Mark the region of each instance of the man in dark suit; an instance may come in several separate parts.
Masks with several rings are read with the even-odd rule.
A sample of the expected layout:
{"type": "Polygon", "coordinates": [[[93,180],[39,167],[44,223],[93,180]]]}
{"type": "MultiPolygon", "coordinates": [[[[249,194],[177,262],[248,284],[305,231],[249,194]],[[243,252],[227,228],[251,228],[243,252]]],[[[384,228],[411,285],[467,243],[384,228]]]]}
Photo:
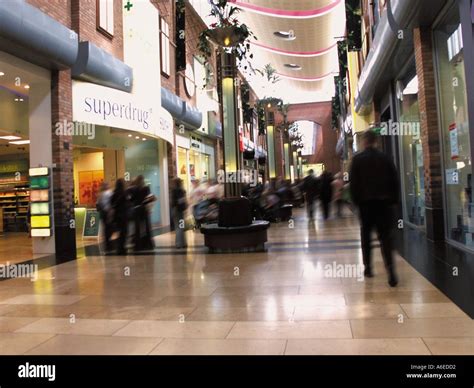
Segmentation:
{"type": "Polygon", "coordinates": [[[373,278],[371,250],[371,234],[373,229],[377,230],[382,250],[382,254],[387,272],[389,285],[394,288],[398,283],[393,256],[392,234],[394,221],[393,212],[394,206],[398,201],[399,185],[397,172],[394,164],[388,156],[376,149],[377,135],[371,130],[366,130],[362,138],[364,151],[354,156],[350,172],[350,190],[353,201],[358,208],[361,225],[361,243],[365,269],[364,276],[373,278]]]}
{"type": "Polygon", "coordinates": [[[313,220],[314,216],[314,203],[318,197],[319,191],[319,184],[318,180],[314,175],[314,170],[308,170],[308,175],[304,178],[302,189],[305,194],[306,203],[309,221],[313,220]]]}

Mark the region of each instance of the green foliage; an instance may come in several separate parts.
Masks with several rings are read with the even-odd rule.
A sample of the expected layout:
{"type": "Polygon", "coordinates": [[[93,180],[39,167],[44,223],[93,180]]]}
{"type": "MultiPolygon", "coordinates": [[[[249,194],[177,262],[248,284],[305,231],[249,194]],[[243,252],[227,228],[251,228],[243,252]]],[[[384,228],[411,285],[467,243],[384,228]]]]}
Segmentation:
{"type": "MultiPolygon", "coordinates": [[[[232,6],[228,6],[228,0],[210,0],[211,10],[210,15],[217,18],[217,22],[210,25],[210,27],[202,31],[199,36],[198,49],[204,57],[206,61],[212,56],[212,46],[211,41],[213,36],[213,32],[220,30],[227,29],[232,32],[233,37],[236,38],[236,43],[228,47],[228,49],[234,52],[240,61],[244,60],[248,61],[254,57],[250,52],[250,39],[258,39],[249,28],[246,24],[240,23],[236,16],[240,11],[239,7],[232,6]]],[[[244,67],[247,68],[248,64],[244,67]]]]}

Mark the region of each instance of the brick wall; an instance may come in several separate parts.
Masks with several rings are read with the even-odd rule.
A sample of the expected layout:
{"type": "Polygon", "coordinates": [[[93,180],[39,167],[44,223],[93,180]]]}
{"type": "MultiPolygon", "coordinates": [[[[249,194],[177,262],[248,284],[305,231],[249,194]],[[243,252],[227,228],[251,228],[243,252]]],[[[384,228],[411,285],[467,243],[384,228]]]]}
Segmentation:
{"type": "Polygon", "coordinates": [[[166,76],[162,74],[161,78],[161,82],[162,86],[171,91],[175,94],[176,88],[176,72],[174,71],[176,67],[176,62],[175,55],[176,51],[175,40],[175,6],[176,0],[151,0],[152,4],[157,8],[161,17],[163,17],[168,24],[170,29],[170,40],[171,44],[170,51],[170,64],[171,72],[170,76],[166,76]]]}
{"type": "MultiPolygon", "coordinates": [[[[331,102],[320,102],[316,103],[296,104],[291,105],[288,114],[288,121],[307,120],[312,121],[317,123],[321,126],[321,130],[316,135],[316,148],[314,154],[306,158],[310,164],[323,163],[330,172],[335,173],[340,171],[341,165],[340,159],[336,154],[337,134],[332,128],[331,122],[332,120],[332,107],[331,102]]],[[[277,153],[281,150],[281,143],[278,136],[276,136],[275,143],[275,149],[277,153]]],[[[277,155],[277,174],[279,174],[278,163],[281,165],[281,156],[277,155]]],[[[282,116],[278,115],[275,117],[277,124],[282,121],[282,116]]],[[[277,130],[275,133],[278,134],[277,130]]]]}
{"type": "Polygon", "coordinates": [[[114,36],[110,37],[98,30],[97,13],[97,0],[68,0],[72,2],[71,6],[72,22],[72,29],[78,33],[80,41],[89,41],[123,61],[123,13],[122,0],[114,0],[114,36]]]}
{"type": "Polygon", "coordinates": [[[71,25],[71,0],[27,0],[27,4],[28,3],[34,6],[40,10],[54,19],[68,27],[72,26],[71,25]]]}
{"type": "Polygon", "coordinates": [[[440,144],[437,109],[436,85],[436,81],[433,57],[432,36],[429,28],[418,28],[414,30],[414,39],[416,66],[419,85],[419,91],[418,98],[420,110],[421,128],[421,137],[423,149],[426,211],[427,233],[428,238],[435,240],[444,240],[443,219],[443,196],[442,173],[442,158],[440,144]]]}

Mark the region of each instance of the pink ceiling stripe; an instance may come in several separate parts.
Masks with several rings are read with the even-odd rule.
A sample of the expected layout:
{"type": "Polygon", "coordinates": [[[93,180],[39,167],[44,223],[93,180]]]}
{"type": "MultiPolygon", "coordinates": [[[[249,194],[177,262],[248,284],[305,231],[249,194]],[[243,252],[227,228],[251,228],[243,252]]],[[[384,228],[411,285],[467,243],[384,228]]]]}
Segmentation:
{"type": "Polygon", "coordinates": [[[277,75],[282,77],[285,78],[298,81],[313,82],[320,81],[328,77],[334,74],[332,72],[327,74],[316,78],[304,77],[299,77],[291,76],[279,73],[276,73],[277,75]]]}
{"type": "Polygon", "coordinates": [[[308,51],[310,52],[302,51],[291,51],[272,47],[264,45],[263,44],[252,41],[251,43],[256,46],[266,50],[280,54],[291,55],[295,56],[308,57],[313,57],[322,55],[326,54],[332,50],[337,46],[337,43],[327,48],[321,50],[315,51],[308,51]]]}
{"type": "Polygon", "coordinates": [[[326,14],[331,11],[340,4],[342,0],[335,0],[330,4],[324,7],[318,9],[312,10],[285,10],[269,8],[264,7],[252,4],[237,0],[230,0],[230,2],[241,8],[271,16],[283,17],[296,18],[307,18],[321,16],[326,14]]]}

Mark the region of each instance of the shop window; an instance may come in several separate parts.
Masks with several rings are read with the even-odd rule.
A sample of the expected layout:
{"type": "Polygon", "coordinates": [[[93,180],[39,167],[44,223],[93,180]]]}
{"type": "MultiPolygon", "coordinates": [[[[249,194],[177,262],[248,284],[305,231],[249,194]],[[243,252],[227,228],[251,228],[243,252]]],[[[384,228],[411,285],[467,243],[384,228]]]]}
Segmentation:
{"type": "Polygon", "coordinates": [[[453,7],[442,24],[434,32],[434,38],[437,62],[438,88],[441,118],[440,122],[442,135],[445,184],[445,194],[447,234],[448,239],[458,242],[474,249],[474,208],[472,198],[472,174],[468,112],[466,88],[466,73],[462,40],[462,31],[457,7],[453,7]]]}
{"type": "Polygon", "coordinates": [[[425,198],[424,167],[423,150],[421,138],[421,132],[420,115],[418,97],[418,76],[410,77],[406,82],[399,81],[398,86],[400,90],[399,97],[400,110],[399,127],[399,136],[401,148],[402,166],[403,175],[402,179],[403,187],[403,201],[405,213],[405,219],[410,223],[419,226],[425,226],[425,198]]]}
{"type": "Polygon", "coordinates": [[[97,28],[102,32],[107,35],[111,37],[114,35],[114,0],[97,0],[97,28]]]}
{"type": "Polygon", "coordinates": [[[160,50],[161,66],[161,70],[162,74],[166,76],[170,76],[171,72],[170,55],[170,30],[169,25],[162,16],[160,19],[160,50]]]}

